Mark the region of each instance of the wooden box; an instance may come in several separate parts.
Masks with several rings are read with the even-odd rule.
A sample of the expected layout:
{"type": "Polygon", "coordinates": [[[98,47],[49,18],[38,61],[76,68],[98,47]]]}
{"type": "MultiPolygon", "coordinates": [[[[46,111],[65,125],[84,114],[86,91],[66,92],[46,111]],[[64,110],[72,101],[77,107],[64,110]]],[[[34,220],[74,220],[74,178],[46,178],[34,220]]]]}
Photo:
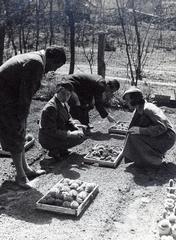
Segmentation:
{"type": "MultiPolygon", "coordinates": [[[[59,186],[59,184],[64,182],[65,179],[63,178],[54,186],[48,191],[48,193],[41,198],[36,202],[36,209],[37,209],[54,212],[61,214],[66,214],[71,215],[78,216],[85,210],[87,205],[92,202],[92,201],[95,197],[99,191],[98,186],[99,185],[93,184],[94,186],[90,193],[89,191],[87,194],[87,195],[80,205],[75,209],[73,209],[70,207],[59,206],[52,204],[43,203],[43,201],[42,201],[53,189],[57,189],[57,186],[59,186]]],[[[88,184],[90,185],[91,183],[82,182],[83,185],[88,184]]],[[[71,180],[70,178],[70,180],[75,182],[80,180],[71,180]]]]}
{"type": "Polygon", "coordinates": [[[129,123],[127,122],[118,122],[118,123],[110,127],[108,131],[111,135],[111,133],[115,134],[119,134],[126,135],[126,134],[128,130],[129,123]]]}
{"type": "Polygon", "coordinates": [[[118,156],[120,152],[120,149],[116,151],[118,153],[114,156],[113,156],[111,160],[99,159],[102,157],[97,156],[93,156],[92,154],[92,150],[96,149],[96,148],[101,145],[96,144],[98,145],[94,145],[96,146],[91,150],[89,152],[85,157],[84,155],[84,162],[89,163],[98,164],[100,166],[104,166],[111,167],[115,168],[117,166],[118,162],[118,156]]]}
{"type": "Polygon", "coordinates": [[[164,95],[157,95],[156,93],[155,97],[155,101],[163,103],[166,103],[170,101],[170,96],[164,95]]]}

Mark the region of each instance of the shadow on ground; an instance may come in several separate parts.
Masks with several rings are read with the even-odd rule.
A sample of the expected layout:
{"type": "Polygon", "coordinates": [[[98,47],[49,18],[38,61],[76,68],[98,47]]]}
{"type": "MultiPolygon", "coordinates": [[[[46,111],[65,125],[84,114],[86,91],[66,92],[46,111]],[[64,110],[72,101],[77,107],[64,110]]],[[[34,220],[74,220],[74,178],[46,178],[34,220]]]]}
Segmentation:
{"type": "Polygon", "coordinates": [[[113,138],[117,139],[122,140],[126,137],[123,135],[113,134],[105,133],[98,131],[94,132],[92,132],[86,137],[93,140],[101,141],[104,140],[111,140],[109,139],[113,138]]]}
{"type": "Polygon", "coordinates": [[[137,185],[146,186],[159,185],[157,186],[162,185],[166,183],[171,179],[175,179],[176,175],[176,165],[173,163],[170,162],[166,163],[165,161],[164,165],[163,163],[159,169],[146,168],[146,169],[135,168],[134,164],[128,164],[125,171],[133,174],[134,181],[137,185]]]}
{"type": "Polygon", "coordinates": [[[56,161],[58,160],[44,158],[41,162],[41,168],[46,170],[47,173],[55,173],[53,174],[58,175],[60,174],[65,178],[77,179],[80,178],[80,173],[76,170],[80,170],[85,171],[89,168],[89,166],[84,164],[83,161],[83,154],[79,154],[75,152],[73,152],[66,158],[61,161],[56,161]]]}
{"type": "Polygon", "coordinates": [[[44,217],[40,213],[39,214],[35,208],[36,201],[41,198],[43,194],[34,188],[33,188],[29,190],[24,190],[19,187],[14,183],[16,182],[9,181],[5,181],[0,187],[0,199],[1,205],[0,210],[0,214],[5,214],[16,219],[22,220],[27,222],[31,222],[37,224],[46,224],[50,223],[52,219],[49,215],[44,217]]]}
{"type": "MultiPolygon", "coordinates": [[[[75,218],[75,216],[69,215],[64,215],[47,211],[43,211],[38,209],[36,209],[36,203],[43,195],[41,192],[34,188],[33,188],[29,190],[24,190],[19,187],[12,181],[5,181],[0,187],[0,215],[3,214],[8,215],[12,218],[23,221],[33,223],[39,225],[45,224],[49,224],[51,223],[53,218],[57,218],[58,220],[62,221],[70,219],[75,221],[79,220],[83,213],[78,217],[75,218]]],[[[80,166],[76,164],[73,165],[75,166],[71,165],[70,166],[70,167],[66,168],[62,171],[62,176],[64,177],[68,177],[75,179],[75,178],[79,178],[79,174],[74,173],[77,171],[72,170],[71,167],[73,168],[79,168],[80,170],[80,166]],[[72,177],[70,175],[72,171],[72,177]]],[[[57,168],[56,166],[54,172],[56,174],[58,173],[57,168]]]]}

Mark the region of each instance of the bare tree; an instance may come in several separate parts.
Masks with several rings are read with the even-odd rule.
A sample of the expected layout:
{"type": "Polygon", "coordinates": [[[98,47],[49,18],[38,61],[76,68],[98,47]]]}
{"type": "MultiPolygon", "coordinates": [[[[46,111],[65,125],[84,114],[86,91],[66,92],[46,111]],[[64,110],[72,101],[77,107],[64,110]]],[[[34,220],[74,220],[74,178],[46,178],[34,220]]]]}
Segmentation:
{"type": "Polygon", "coordinates": [[[83,52],[85,57],[88,62],[90,69],[91,75],[93,72],[93,68],[95,53],[95,31],[94,26],[90,25],[91,24],[86,24],[86,22],[83,22],[81,32],[81,45],[83,49],[83,52]],[[88,40],[89,47],[85,47],[87,46],[87,42],[88,40]]]}
{"type": "Polygon", "coordinates": [[[99,32],[98,39],[98,59],[97,57],[98,63],[98,74],[102,76],[104,79],[105,77],[105,66],[104,57],[105,41],[105,33],[103,32],[99,32]]]}
{"type": "Polygon", "coordinates": [[[53,0],[49,0],[49,4],[50,8],[49,13],[49,18],[50,22],[49,20],[50,30],[50,36],[49,43],[51,46],[54,42],[54,36],[53,21],[53,0]]]}
{"type": "Polygon", "coordinates": [[[131,84],[134,85],[134,77],[132,67],[132,62],[130,56],[129,44],[128,43],[127,34],[126,32],[124,19],[122,10],[121,10],[118,0],[116,0],[118,11],[121,25],[124,38],[125,42],[126,52],[128,60],[127,66],[131,67],[130,68],[130,72],[132,81],[131,84]]]}
{"type": "MultiPolygon", "coordinates": [[[[76,1],[72,0],[65,0],[65,12],[68,17],[68,19],[70,30],[70,50],[71,54],[70,65],[69,74],[72,74],[74,72],[75,58],[75,17],[76,5],[76,1]]],[[[79,4],[78,2],[77,4],[79,4]]]]}
{"type": "Polygon", "coordinates": [[[121,25],[124,39],[126,52],[128,61],[127,64],[130,70],[131,85],[137,85],[138,80],[142,80],[142,76],[143,70],[148,58],[149,52],[153,54],[153,49],[154,43],[156,39],[154,38],[156,31],[153,18],[151,15],[144,14],[139,11],[137,11],[136,6],[134,0],[132,0],[130,5],[131,9],[128,9],[120,0],[116,0],[120,23],[121,25]]]}
{"type": "Polygon", "coordinates": [[[39,15],[40,11],[40,0],[36,0],[36,45],[35,50],[37,51],[38,50],[39,42],[40,27],[40,19],[39,15]]]}

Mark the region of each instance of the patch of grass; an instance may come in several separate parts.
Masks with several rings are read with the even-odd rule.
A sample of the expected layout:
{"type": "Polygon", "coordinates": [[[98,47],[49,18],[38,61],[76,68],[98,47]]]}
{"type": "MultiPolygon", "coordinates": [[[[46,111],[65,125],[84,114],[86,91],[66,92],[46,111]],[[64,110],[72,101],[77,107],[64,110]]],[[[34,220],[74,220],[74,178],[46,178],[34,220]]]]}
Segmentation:
{"type": "Polygon", "coordinates": [[[49,72],[43,79],[41,83],[41,87],[40,88],[37,92],[33,98],[33,99],[38,100],[44,101],[48,101],[52,98],[55,93],[56,89],[56,85],[61,81],[61,75],[57,74],[54,72],[49,72]]]}

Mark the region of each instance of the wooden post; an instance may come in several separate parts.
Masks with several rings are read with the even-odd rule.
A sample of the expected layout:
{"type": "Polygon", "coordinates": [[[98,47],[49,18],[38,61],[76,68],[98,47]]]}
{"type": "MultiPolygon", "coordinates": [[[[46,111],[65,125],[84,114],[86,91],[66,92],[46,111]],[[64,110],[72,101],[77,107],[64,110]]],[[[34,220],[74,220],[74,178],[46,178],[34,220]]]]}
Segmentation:
{"type": "Polygon", "coordinates": [[[101,75],[104,79],[105,77],[105,66],[104,57],[105,41],[105,33],[103,32],[99,32],[98,37],[98,60],[97,58],[98,64],[98,75],[101,75]]]}

